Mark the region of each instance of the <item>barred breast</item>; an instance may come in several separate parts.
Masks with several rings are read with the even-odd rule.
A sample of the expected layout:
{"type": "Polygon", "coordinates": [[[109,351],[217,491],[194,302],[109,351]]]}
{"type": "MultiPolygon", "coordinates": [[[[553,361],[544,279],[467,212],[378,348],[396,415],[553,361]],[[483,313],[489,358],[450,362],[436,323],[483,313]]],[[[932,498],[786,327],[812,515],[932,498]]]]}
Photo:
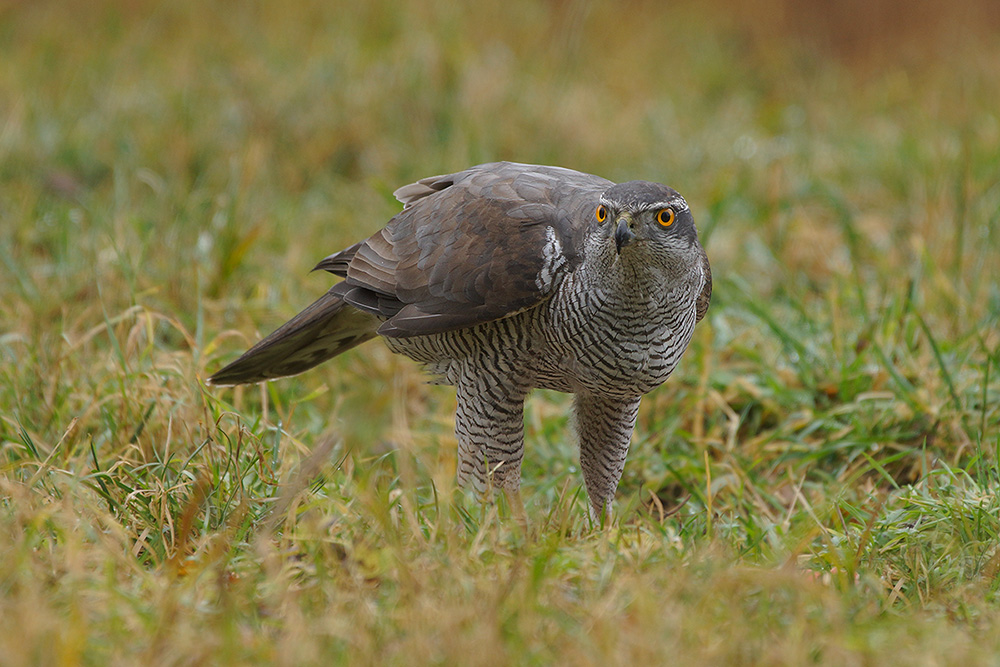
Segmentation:
{"type": "Polygon", "coordinates": [[[696,320],[695,298],[697,283],[682,284],[673,290],[663,293],[637,288],[629,295],[598,289],[586,284],[585,273],[569,276],[555,297],[548,304],[548,323],[544,335],[547,350],[538,379],[538,387],[574,392],[583,391],[621,397],[634,397],[647,393],[664,382],[674,370],[691,338],[696,320]]]}
{"type": "Polygon", "coordinates": [[[511,316],[467,329],[401,339],[385,339],[389,348],[421,363],[444,384],[456,385],[462,372],[488,372],[499,382],[573,393],[581,391],[619,397],[637,397],[664,383],[677,365],[692,336],[696,319],[695,298],[701,287],[695,280],[646,300],[593,288],[582,273],[568,276],[548,301],[511,316]]]}

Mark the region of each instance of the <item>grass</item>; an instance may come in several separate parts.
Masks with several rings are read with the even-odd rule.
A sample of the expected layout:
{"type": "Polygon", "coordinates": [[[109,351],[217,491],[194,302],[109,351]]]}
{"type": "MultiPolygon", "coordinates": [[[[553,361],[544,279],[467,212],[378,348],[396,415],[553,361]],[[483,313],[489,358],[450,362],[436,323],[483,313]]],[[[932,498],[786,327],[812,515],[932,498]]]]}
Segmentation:
{"type": "Polygon", "coordinates": [[[712,4],[486,3],[159,3],[16,3],[0,6],[0,648],[5,664],[411,663],[944,664],[995,664],[1000,651],[1000,467],[1000,145],[997,20],[989,3],[910,3],[886,14],[859,4],[860,20],[800,3],[712,4]],[[528,404],[524,494],[531,527],[523,532],[500,507],[481,507],[454,489],[453,391],[426,383],[418,368],[373,342],[307,375],[259,387],[209,391],[202,378],[303,306],[329,283],[305,272],[321,257],[377,230],[398,208],[389,193],[412,179],[495,159],[562,164],[617,179],[644,178],[669,182],[691,201],[716,277],[715,301],[675,377],[644,400],[611,528],[589,527],[564,395],[540,391],[528,404]]]}

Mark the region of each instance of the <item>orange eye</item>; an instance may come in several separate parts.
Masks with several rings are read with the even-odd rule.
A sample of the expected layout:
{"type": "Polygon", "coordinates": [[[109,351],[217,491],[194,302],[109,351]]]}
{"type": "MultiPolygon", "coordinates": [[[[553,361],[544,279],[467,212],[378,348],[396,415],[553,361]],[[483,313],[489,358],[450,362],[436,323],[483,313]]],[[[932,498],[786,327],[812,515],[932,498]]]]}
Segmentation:
{"type": "Polygon", "coordinates": [[[600,222],[604,222],[608,216],[606,207],[603,205],[599,205],[596,210],[596,219],[600,222]]]}
{"type": "Polygon", "coordinates": [[[675,211],[671,208],[665,208],[658,212],[656,219],[658,223],[665,227],[672,225],[675,219],[675,211]]]}

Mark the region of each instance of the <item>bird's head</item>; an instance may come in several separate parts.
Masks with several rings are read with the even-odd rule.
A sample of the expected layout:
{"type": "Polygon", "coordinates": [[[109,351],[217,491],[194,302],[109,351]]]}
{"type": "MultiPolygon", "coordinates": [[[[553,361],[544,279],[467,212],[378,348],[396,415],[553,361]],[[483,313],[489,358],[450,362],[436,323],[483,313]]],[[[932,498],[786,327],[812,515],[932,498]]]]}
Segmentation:
{"type": "Polygon", "coordinates": [[[650,259],[657,257],[666,260],[690,255],[692,250],[697,246],[697,232],[687,203],[679,193],[665,185],[644,181],[631,181],[612,186],[604,192],[595,211],[596,220],[614,242],[618,255],[624,258],[628,254],[650,259]]]}

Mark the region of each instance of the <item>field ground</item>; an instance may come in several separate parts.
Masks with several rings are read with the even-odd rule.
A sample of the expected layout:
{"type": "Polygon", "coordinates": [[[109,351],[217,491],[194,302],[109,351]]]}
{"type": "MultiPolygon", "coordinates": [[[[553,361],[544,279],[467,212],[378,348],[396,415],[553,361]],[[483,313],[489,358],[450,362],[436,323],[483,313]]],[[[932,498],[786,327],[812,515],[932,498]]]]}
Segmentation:
{"type": "Polygon", "coordinates": [[[812,3],[537,2],[176,2],[0,3],[0,653],[3,664],[506,664],[996,664],[1000,659],[1000,280],[1000,18],[991,2],[845,2],[824,14],[812,3]],[[295,379],[234,390],[207,389],[202,379],[328,288],[328,278],[306,272],[325,255],[374,232],[398,209],[390,191],[417,178],[495,159],[558,164],[617,178],[668,182],[690,201],[716,276],[715,302],[674,378],[644,400],[612,527],[588,526],[565,395],[541,392],[528,403],[524,491],[530,526],[522,531],[502,507],[482,507],[454,490],[453,391],[428,384],[418,368],[374,342],[295,379]]]}

